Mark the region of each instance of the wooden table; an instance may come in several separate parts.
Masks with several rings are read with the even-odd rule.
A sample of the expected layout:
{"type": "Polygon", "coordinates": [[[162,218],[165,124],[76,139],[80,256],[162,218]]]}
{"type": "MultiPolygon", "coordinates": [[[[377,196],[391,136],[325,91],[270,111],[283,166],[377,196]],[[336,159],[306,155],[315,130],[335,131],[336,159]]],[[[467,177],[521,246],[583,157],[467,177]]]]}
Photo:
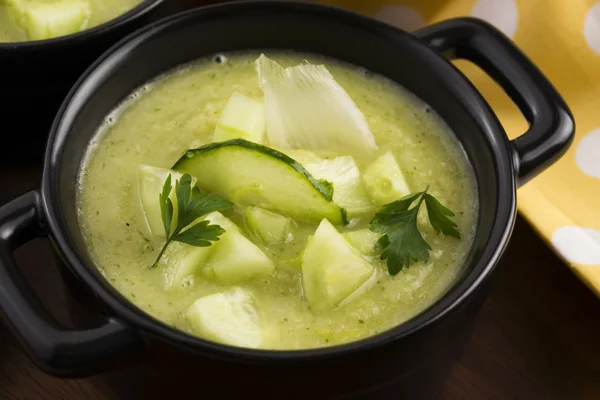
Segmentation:
{"type": "MultiPolygon", "coordinates": [[[[525,399],[556,400],[600,399],[600,302],[568,269],[541,240],[524,220],[519,218],[509,247],[495,274],[491,294],[477,320],[474,334],[461,362],[456,365],[444,386],[440,399],[525,399]]],[[[85,399],[114,400],[147,399],[154,383],[142,381],[135,368],[81,380],[61,380],[50,377],[39,371],[24,355],[15,339],[0,323],[0,400],[72,400],[85,399]],[[126,376],[127,394],[121,388],[126,376]]],[[[54,315],[67,324],[63,286],[56,272],[48,242],[40,239],[26,245],[18,251],[17,257],[30,283],[54,315]]],[[[0,203],[3,204],[15,196],[38,185],[40,169],[37,165],[16,168],[0,167],[0,203]]]]}

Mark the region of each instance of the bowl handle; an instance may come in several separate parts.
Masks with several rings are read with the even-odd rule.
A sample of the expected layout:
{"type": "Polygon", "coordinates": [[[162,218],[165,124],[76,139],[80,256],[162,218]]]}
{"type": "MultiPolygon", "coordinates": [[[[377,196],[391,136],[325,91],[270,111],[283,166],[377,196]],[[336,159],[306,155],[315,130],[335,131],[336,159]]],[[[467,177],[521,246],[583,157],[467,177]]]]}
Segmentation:
{"type": "Polygon", "coordinates": [[[414,33],[431,47],[449,59],[466,59],[477,65],[501,86],[518,107],[529,123],[529,129],[521,136],[511,141],[515,167],[519,185],[523,184],[546,168],[566,152],[574,137],[575,123],[570,111],[562,98],[553,86],[534,64],[502,33],[486,22],[473,18],[457,18],[428,26],[414,33]]]}
{"type": "Polygon", "coordinates": [[[35,363],[46,372],[59,376],[81,376],[97,371],[107,364],[141,350],[142,340],[137,330],[115,317],[109,317],[102,326],[84,330],[75,330],[62,327],[50,316],[36,296],[26,284],[16,265],[13,255],[14,250],[28,241],[45,235],[40,217],[39,206],[39,195],[35,190],[23,195],[0,208],[0,309],[4,314],[7,323],[35,363]]]}

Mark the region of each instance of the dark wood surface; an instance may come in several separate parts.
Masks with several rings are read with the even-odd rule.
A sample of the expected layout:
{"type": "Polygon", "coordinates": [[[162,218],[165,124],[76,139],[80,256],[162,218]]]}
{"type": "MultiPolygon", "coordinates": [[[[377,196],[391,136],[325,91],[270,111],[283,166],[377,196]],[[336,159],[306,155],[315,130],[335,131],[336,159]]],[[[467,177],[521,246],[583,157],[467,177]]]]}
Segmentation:
{"type": "MultiPolygon", "coordinates": [[[[461,361],[455,367],[445,383],[439,399],[555,399],[559,400],[600,399],[600,302],[569,270],[552,252],[523,219],[519,218],[509,247],[495,274],[490,296],[476,321],[475,332],[461,361]]],[[[126,396],[111,383],[114,377],[128,372],[119,372],[92,378],[76,380],[61,380],[46,375],[38,370],[27,358],[6,328],[0,322],[0,400],[70,400],[87,399],[110,400],[128,400],[136,396],[129,391],[126,396]]],[[[55,269],[49,243],[42,238],[26,245],[17,252],[17,258],[28,280],[52,313],[68,325],[64,289],[55,269]]],[[[17,195],[38,186],[40,169],[34,166],[17,167],[0,167],[0,205],[17,195]]],[[[136,379],[136,374],[131,372],[128,379],[136,379]]]]}

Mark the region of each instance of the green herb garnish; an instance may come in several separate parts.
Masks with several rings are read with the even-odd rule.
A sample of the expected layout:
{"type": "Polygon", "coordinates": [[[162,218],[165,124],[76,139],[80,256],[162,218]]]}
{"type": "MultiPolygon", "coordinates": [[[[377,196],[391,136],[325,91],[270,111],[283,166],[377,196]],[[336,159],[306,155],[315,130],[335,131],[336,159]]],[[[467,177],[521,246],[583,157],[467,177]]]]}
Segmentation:
{"type": "Polygon", "coordinates": [[[218,225],[210,225],[210,221],[201,221],[189,226],[197,219],[209,213],[216,211],[222,211],[232,207],[232,203],[216,195],[201,193],[197,186],[192,186],[192,177],[188,174],[184,174],[179,181],[175,181],[175,193],[177,204],[177,213],[176,220],[174,220],[174,207],[170,197],[172,186],[171,174],[169,174],[159,195],[161,214],[165,232],[166,241],[151,268],[156,266],[169,244],[173,241],[181,242],[196,247],[208,247],[226,231],[218,225]]]}
{"type": "Polygon", "coordinates": [[[419,209],[422,203],[425,202],[431,226],[439,233],[457,238],[461,237],[456,224],[448,217],[453,217],[454,213],[442,204],[433,196],[427,193],[429,185],[424,191],[407,195],[401,199],[383,206],[381,210],[376,214],[370,223],[370,229],[375,232],[383,234],[376,243],[375,247],[376,251],[382,251],[381,256],[382,261],[387,259],[388,272],[392,275],[398,274],[401,270],[410,266],[411,261],[419,261],[428,262],[430,245],[425,241],[417,225],[417,218],[419,209]],[[409,208],[416,201],[416,206],[409,208]]]}

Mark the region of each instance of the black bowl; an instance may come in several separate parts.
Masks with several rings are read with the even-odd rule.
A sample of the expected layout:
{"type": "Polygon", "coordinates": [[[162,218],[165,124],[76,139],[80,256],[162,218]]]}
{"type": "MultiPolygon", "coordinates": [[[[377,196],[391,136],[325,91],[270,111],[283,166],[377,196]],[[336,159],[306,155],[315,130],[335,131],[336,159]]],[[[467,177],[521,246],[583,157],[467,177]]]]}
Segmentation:
{"type": "Polygon", "coordinates": [[[33,161],[41,159],[45,142],[53,119],[66,95],[79,76],[104,52],[116,42],[153,19],[153,13],[163,0],[145,0],[129,11],[105,23],[79,33],[46,40],[11,43],[0,43],[0,70],[2,85],[0,92],[0,107],[2,118],[0,130],[4,145],[0,147],[0,157],[3,162],[33,161]]]}
{"type": "Polygon", "coordinates": [[[560,96],[533,64],[504,36],[488,24],[474,19],[457,19],[430,26],[413,35],[341,9],[309,4],[278,2],[243,2],[200,9],[179,15],[130,36],[99,59],[77,83],[58,113],[48,142],[41,190],[28,193],[0,209],[0,304],[8,323],[40,368],[58,376],[88,375],[135,354],[143,358],[145,367],[164,380],[172,379],[209,398],[347,398],[351,397],[420,399],[434,396],[457,353],[457,345],[466,339],[475,314],[485,298],[488,279],[508,243],[516,212],[515,189],[558,158],[568,147],[574,135],[574,120],[560,96]],[[103,118],[135,88],[171,68],[203,56],[234,50],[273,48],[327,54],[394,79],[432,106],[454,131],[475,170],[480,208],[476,237],[462,274],[446,295],[415,318],[388,331],[360,341],[330,348],[298,351],[270,351],[233,348],[188,335],[154,319],[126,300],[103,278],[91,261],[77,222],[75,199],[77,176],[84,151],[103,118]],[[18,245],[38,235],[50,235],[54,244],[70,289],[77,294],[86,294],[106,311],[100,327],[74,330],[58,327],[34,299],[19,274],[11,254],[18,245]],[[477,90],[442,54],[450,58],[467,58],[482,67],[508,92],[530,123],[530,129],[517,139],[510,142],[495,115],[477,90]]]}

